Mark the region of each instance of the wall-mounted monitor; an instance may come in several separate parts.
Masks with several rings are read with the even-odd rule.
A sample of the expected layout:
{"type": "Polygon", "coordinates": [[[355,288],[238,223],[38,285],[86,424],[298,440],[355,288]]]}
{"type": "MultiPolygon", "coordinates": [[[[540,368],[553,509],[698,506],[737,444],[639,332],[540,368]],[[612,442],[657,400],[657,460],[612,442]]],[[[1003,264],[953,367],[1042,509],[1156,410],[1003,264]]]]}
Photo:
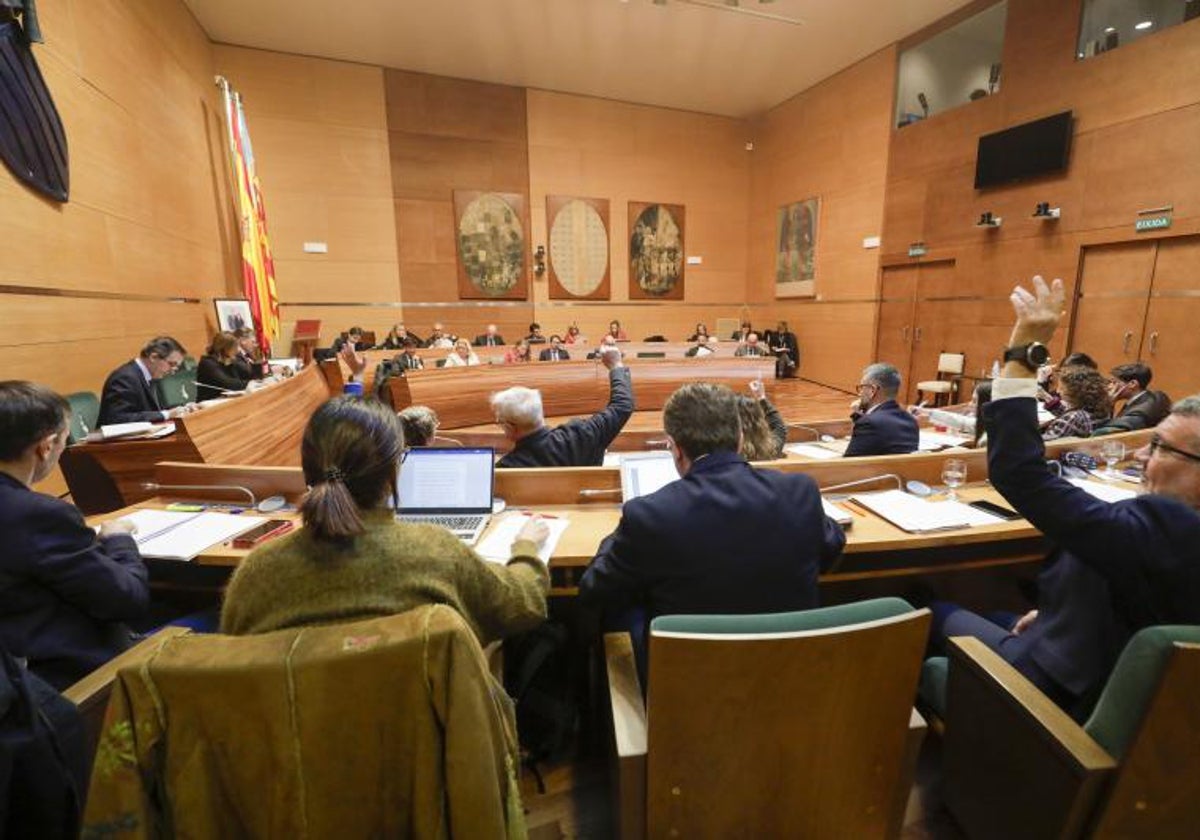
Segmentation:
{"type": "Polygon", "coordinates": [[[975,180],[975,188],[980,189],[1019,181],[1065,170],[1068,162],[1073,125],[1072,112],[1066,111],[1058,114],[983,136],[978,140],[975,180]]]}

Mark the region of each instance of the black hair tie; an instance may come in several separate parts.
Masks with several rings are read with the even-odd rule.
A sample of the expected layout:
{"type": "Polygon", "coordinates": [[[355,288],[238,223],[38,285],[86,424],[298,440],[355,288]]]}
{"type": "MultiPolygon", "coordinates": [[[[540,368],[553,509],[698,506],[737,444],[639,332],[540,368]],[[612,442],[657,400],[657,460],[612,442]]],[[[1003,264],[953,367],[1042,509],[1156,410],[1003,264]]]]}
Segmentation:
{"type": "Polygon", "coordinates": [[[339,467],[335,466],[328,469],[324,472],[324,480],[327,482],[338,482],[344,480],[345,476],[342,470],[339,467]]]}

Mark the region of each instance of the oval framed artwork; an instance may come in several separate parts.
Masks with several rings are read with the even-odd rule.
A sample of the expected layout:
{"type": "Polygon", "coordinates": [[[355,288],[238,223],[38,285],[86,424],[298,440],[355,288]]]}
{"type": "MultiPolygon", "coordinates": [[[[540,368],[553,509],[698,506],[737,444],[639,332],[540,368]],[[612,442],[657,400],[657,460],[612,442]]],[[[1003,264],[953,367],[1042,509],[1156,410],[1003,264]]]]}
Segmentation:
{"type": "Polygon", "coordinates": [[[550,222],[549,233],[549,290],[551,299],[577,299],[610,300],[609,225],[609,205],[607,200],[558,196],[547,196],[547,218],[550,222]]]}
{"type": "Polygon", "coordinates": [[[526,299],[528,294],[526,250],[526,234],[525,199],[523,195],[492,192],[457,190],[453,193],[456,223],[455,237],[458,262],[459,299],[526,299]]]}
{"type": "Polygon", "coordinates": [[[679,300],[684,298],[685,251],[684,247],[685,209],[683,205],[655,204],[640,202],[629,202],[630,249],[629,254],[629,299],[679,300]]]}

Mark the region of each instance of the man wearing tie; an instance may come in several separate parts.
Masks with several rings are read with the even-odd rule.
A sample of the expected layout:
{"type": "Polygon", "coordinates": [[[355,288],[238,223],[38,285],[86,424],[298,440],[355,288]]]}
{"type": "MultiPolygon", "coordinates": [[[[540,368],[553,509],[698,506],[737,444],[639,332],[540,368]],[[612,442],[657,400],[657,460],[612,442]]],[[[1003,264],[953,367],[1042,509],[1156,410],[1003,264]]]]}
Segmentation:
{"type": "Polygon", "coordinates": [[[570,357],[568,352],[562,348],[562,340],[559,335],[555,334],[550,337],[550,347],[544,350],[539,353],[539,361],[548,361],[569,360],[570,357]]]}
{"type": "Polygon", "coordinates": [[[502,336],[498,334],[496,324],[488,324],[485,333],[477,336],[473,339],[472,344],[478,347],[485,347],[504,346],[505,342],[502,336]]]}
{"type": "Polygon", "coordinates": [[[186,351],[178,341],[168,336],[159,336],[148,342],[137,357],[116,369],[107,377],[102,392],[98,424],[103,425],[136,422],[158,422],[180,416],[195,409],[194,402],[169,410],[162,408],[152,381],[160,379],[180,368],[186,351]]]}

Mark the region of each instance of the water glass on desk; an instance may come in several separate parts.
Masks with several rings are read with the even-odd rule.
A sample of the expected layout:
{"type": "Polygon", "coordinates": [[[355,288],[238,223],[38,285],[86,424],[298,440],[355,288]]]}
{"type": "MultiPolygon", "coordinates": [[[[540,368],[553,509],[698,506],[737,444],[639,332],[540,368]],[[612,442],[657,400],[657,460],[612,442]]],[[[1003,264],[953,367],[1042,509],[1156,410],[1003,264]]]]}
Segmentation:
{"type": "Polygon", "coordinates": [[[965,483],[967,472],[967,467],[964,459],[948,459],[944,462],[941,477],[948,490],[946,498],[950,501],[957,501],[956,488],[965,483]]]}
{"type": "Polygon", "coordinates": [[[1100,450],[1101,457],[1106,465],[1105,475],[1109,478],[1115,479],[1119,477],[1115,469],[1115,465],[1121,461],[1125,456],[1126,452],[1126,448],[1123,442],[1116,440],[1105,440],[1102,444],[1100,450]]]}

